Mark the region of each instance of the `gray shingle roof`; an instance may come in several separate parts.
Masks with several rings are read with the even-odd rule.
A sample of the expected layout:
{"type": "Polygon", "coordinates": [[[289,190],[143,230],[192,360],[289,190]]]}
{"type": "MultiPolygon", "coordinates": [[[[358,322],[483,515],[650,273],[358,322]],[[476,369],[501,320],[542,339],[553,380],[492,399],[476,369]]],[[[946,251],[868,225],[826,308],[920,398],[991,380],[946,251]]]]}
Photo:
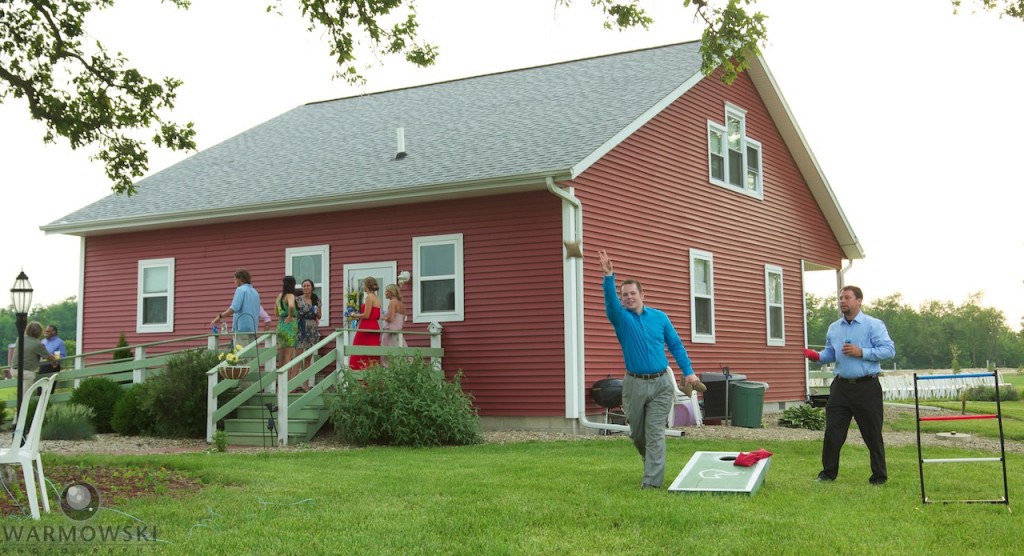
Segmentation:
{"type": "Polygon", "coordinates": [[[194,220],[228,214],[237,215],[288,206],[398,192],[405,189],[504,179],[573,168],[700,71],[699,41],[302,105],[138,182],[138,194],[130,198],[113,194],[43,227],[47,231],[87,234],[109,228],[129,228],[152,219],[194,220]],[[396,131],[405,128],[407,158],[395,161],[396,131]]]}

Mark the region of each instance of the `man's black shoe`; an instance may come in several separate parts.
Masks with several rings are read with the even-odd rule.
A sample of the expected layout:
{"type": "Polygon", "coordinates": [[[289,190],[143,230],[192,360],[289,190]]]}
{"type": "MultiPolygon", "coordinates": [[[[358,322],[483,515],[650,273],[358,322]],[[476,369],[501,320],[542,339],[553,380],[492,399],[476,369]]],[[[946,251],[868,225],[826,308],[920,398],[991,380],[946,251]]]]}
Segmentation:
{"type": "Polygon", "coordinates": [[[832,482],[835,480],[834,479],[828,476],[823,473],[821,473],[817,476],[816,481],[819,482],[832,482]]]}
{"type": "Polygon", "coordinates": [[[878,479],[874,478],[870,478],[868,482],[872,485],[878,486],[886,484],[887,480],[887,478],[882,478],[878,479]]]}

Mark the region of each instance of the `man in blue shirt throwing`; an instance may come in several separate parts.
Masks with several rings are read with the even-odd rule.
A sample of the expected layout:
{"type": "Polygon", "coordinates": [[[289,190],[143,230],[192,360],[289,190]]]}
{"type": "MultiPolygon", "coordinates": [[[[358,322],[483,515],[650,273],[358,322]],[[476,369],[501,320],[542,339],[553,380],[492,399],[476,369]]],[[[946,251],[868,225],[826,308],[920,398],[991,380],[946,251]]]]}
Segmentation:
{"type": "Polygon", "coordinates": [[[635,280],[625,280],[621,286],[621,303],[616,291],[613,264],[605,250],[599,252],[601,266],[604,273],[603,288],[606,314],[614,329],[622,350],[626,369],[623,385],[623,408],[630,427],[630,437],[644,461],[644,471],[641,488],[661,488],[663,481],[666,456],[665,431],[668,416],[672,407],[675,388],[665,352],[667,346],[684,375],[684,384],[695,384],[699,382],[693,371],[689,357],[676,331],[665,313],[644,305],[642,284],[635,280]]]}
{"type": "Polygon", "coordinates": [[[856,420],[862,437],[869,450],[871,473],[869,484],[883,485],[888,481],[882,432],[883,418],[883,401],[881,385],[877,375],[881,372],[880,361],[895,357],[895,346],[883,321],[860,312],[863,296],[860,287],[847,286],[841,289],[839,304],[843,316],[828,327],[824,351],[803,350],[808,359],[825,363],[836,362],[835,371],[826,408],[826,424],[822,452],[822,470],[816,480],[826,482],[834,481],[838,475],[841,450],[846,440],[851,418],[856,420]]]}

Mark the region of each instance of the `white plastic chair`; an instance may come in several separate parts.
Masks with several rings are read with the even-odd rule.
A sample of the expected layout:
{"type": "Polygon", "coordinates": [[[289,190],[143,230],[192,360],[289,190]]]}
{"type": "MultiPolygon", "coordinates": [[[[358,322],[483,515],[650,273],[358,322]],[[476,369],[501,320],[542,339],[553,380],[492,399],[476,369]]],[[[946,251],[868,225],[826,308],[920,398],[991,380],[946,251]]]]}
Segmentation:
{"type": "Polygon", "coordinates": [[[667,370],[670,374],[673,385],[674,392],[673,401],[673,409],[670,413],[668,419],[668,426],[673,427],[676,425],[675,420],[675,414],[674,405],[682,403],[689,403],[696,427],[702,427],[703,423],[701,411],[697,397],[697,392],[693,391],[691,396],[687,396],[679,389],[674,372],[670,365],[667,370]]]}
{"type": "Polygon", "coordinates": [[[46,410],[55,382],[56,374],[37,380],[29,389],[29,396],[24,397],[19,413],[14,436],[10,448],[0,449],[0,464],[21,464],[25,482],[25,489],[33,519],[40,519],[40,514],[36,491],[37,487],[42,496],[43,505],[46,512],[50,511],[39,447],[42,426],[46,410]],[[33,420],[26,436],[24,428],[32,394],[41,388],[33,420]],[[38,473],[38,484],[36,479],[38,473]]]}

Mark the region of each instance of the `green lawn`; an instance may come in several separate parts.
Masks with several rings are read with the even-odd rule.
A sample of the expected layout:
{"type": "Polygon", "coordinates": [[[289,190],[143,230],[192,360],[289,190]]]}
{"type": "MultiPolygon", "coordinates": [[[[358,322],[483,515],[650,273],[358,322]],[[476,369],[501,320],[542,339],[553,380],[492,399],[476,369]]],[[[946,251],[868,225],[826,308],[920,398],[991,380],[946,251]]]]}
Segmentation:
{"type": "MultiPolygon", "coordinates": [[[[117,511],[101,510],[90,526],[155,526],[161,554],[549,554],[562,556],[569,554],[1017,554],[1022,519],[1002,505],[922,505],[915,445],[887,449],[891,480],[883,487],[868,486],[868,456],[865,449],[847,445],[838,482],[821,484],[813,481],[819,469],[820,442],[749,442],[670,439],[666,487],[695,451],[746,451],[763,447],[775,453],[765,484],[755,496],[691,494],[639,490],[641,461],[626,438],[425,449],[378,448],[317,452],[212,453],[159,456],[108,456],[46,457],[46,464],[102,464],[167,467],[202,478],[204,490],[177,498],[158,496],[118,503],[117,511]]],[[[935,499],[992,498],[1002,495],[1001,475],[992,464],[948,464],[928,476],[929,496],[935,499]]],[[[7,518],[3,526],[68,527],[71,523],[57,511],[37,522],[7,518]]],[[[1023,456],[1010,454],[1010,498],[1024,488],[1023,456]]],[[[41,548],[8,542],[2,548],[4,555],[41,548]]],[[[956,457],[960,451],[934,448],[927,457],[956,457]]]]}

